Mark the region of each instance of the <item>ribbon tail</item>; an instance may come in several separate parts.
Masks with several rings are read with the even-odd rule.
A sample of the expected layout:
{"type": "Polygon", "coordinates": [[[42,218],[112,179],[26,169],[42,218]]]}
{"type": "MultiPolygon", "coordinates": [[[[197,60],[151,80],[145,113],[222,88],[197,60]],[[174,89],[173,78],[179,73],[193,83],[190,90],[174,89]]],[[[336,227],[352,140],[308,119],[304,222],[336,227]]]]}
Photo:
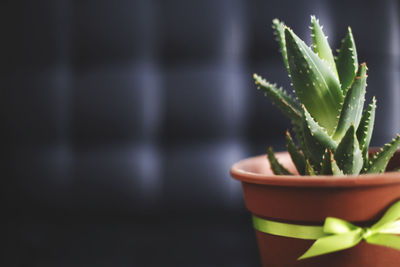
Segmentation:
{"type": "Polygon", "coordinates": [[[395,235],[389,234],[382,234],[378,233],[370,236],[365,240],[366,242],[371,244],[383,246],[391,248],[400,250],[400,237],[395,235]]]}
{"type": "Polygon", "coordinates": [[[300,260],[305,259],[317,256],[334,252],[347,249],[356,245],[362,240],[361,232],[360,228],[356,230],[341,234],[328,236],[317,239],[311,247],[301,256],[297,259],[300,260]]]}

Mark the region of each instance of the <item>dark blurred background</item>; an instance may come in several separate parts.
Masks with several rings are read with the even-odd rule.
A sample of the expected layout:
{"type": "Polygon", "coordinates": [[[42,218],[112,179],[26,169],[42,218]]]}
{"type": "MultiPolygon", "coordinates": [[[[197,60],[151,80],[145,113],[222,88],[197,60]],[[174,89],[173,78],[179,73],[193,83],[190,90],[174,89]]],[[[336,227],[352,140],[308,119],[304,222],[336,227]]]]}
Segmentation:
{"type": "Polygon", "coordinates": [[[53,0],[41,1],[4,1],[0,3],[1,36],[0,85],[2,152],[1,190],[2,204],[2,266],[259,266],[257,247],[250,220],[243,203],[240,183],[230,178],[228,169],[236,160],[265,152],[267,146],[273,145],[277,151],[284,148],[284,132],[290,124],[253,85],[252,73],[257,72],[291,90],[286,72],[272,34],[271,22],[274,17],[282,19],[307,41],[311,40],[308,27],[311,13],[319,17],[333,47],[338,47],[348,25],[352,26],[361,61],[367,61],[369,68],[368,102],[374,94],[379,99],[373,145],[381,145],[400,130],[400,6],[397,0],[367,1],[265,1],[224,0],[178,1],[108,1],[104,0],[82,1],[53,0]]]}

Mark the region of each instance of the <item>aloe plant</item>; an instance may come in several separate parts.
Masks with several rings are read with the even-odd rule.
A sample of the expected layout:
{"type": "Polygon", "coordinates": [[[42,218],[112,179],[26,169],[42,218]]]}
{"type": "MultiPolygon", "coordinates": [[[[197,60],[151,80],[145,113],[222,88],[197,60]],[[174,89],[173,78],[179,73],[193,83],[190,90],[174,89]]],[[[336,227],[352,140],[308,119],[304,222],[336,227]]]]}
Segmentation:
{"type": "MultiPolygon", "coordinates": [[[[366,63],[359,64],[354,40],[350,26],[335,57],[321,26],[315,17],[311,15],[312,48],[307,45],[288,27],[282,22],[277,19],[273,19],[273,27],[279,43],[285,66],[289,74],[294,90],[295,98],[275,84],[269,82],[258,75],[254,74],[255,83],[265,94],[292,122],[294,135],[298,145],[297,146],[288,130],[286,134],[286,141],[287,149],[297,170],[300,175],[357,175],[361,173],[377,173],[384,172],[389,161],[395,152],[400,143],[399,134],[370,159],[368,151],[374,124],[376,105],[376,98],[371,99],[373,100],[363,112],[367,82],[367,68],[366,63]]],[[[281,165],[275,156],[273,150],[269,147],[267,154],[273,172],[278,175],[292,175],[287,169],[281,165]]]]}

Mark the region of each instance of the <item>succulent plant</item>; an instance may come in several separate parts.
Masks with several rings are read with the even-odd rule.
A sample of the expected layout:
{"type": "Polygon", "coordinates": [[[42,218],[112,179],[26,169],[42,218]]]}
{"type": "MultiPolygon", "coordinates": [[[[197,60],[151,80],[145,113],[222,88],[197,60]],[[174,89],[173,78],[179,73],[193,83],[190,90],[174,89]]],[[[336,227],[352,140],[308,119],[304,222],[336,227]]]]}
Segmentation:
{"type": "MultiPolygon", "coordinates": [[[[287,149],[297,170],[300,175],[357,175],[361,173],[377,173],[384,172],[389,161],[395,152],[400,143],[399,134],[370,158],[368,151],[374,124],[376,105],[375,96],[363,113],[367,82],[367,67],[365,63],[358,64],[356,48],[350,26],[335,57],[334,57],[322,27],[314,16],[311,16],[312,47],[307,46],[293,31],[282,22],[277,19],[273,19],[273,25],[287,71],[291,80],[295,96],[293,97],[275,84],[269,82],[258,75],[254,74],[255,83],[276,106],[291,119],[294,135],[298,145],[296,145],[289,131],[286,132],[286,143],[287,149]]],[[[281,165],[275,156],[273,150],[269,147],[267,154],[273,172],[278,175],[287,175],[291,174],[285,167],[281,165]]]]}

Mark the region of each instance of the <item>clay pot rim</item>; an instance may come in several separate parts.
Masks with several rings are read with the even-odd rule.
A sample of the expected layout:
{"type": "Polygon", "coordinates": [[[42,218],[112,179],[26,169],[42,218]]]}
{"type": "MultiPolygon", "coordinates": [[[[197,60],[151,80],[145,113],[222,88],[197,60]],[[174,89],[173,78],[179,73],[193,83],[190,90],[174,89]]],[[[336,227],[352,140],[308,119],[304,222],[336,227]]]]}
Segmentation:
{"type": "MultiPolygon", "coordinates": [[[[387,172],[380,174],[366,174],[358,175],[336,176],[323,175],[319,176],[282,175],[266,174],[246,171],[246,166],[255,161],[261,161],[260,158],[266,160],[266,155],[261,155],[244,159],[234,164],[230,170],[231,176],[237,180],[248,183],[277,186],[294,187],[319,187],[323,188],[342,187],[357,187],[380,186],[385,186],[400,183],[400,172],[387,172]]],[[[288,156],[288,152],[280,152],[276,153],[276,157],[288,156]]]]}

